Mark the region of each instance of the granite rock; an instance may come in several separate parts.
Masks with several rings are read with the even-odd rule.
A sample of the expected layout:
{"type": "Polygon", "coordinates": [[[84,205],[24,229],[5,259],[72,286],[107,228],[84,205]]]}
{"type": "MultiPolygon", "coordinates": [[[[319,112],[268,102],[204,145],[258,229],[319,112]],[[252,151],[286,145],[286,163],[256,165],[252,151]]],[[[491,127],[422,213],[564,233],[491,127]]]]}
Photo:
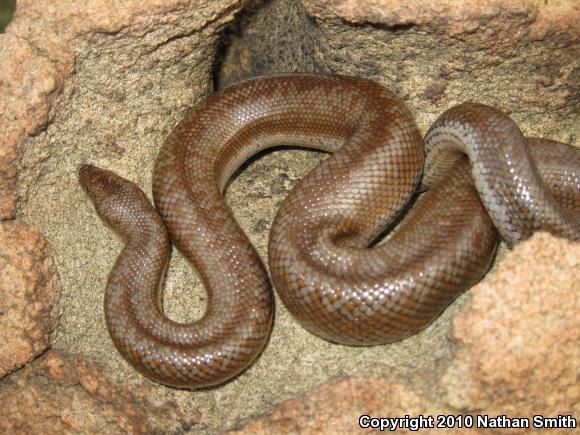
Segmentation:
{"type": "Polygon", "coordinates": [[[464,310],[453,319],[450,337],[458,347],[455,358],[442,380],[448,404],[458,409],[469,410],[485,409],[492,414],[516,414],[521,416],[571,414],[579,415],[580,409],[580,386],[578,379],[580,366],[580,244],[554,238],[544,233],[538,233],[530,241],[520,244],[502,258],[495,273],[486,280],[470,290],[471,297],[464,310]]]}
{"type": "Polygon", "coordinates": [[[0,379],[23,366],[45,351],[52,341],[58,322],[58,311],[56,307],[60,293],[57,269],[47,242],[40,232],[20,222],[0,222],[0,245],[2,249],[0,257],[0,379]]]}
{"type": "Polygon", "coordinates": [[[194,412],[183,413],[177,403],[154,399],[149,386],[142,386],[137,389],[124,385],[120,385],[105,377],[99,365],[84,357],[50,351],[20,372],[9,376],[0,386],[0,431],[4,433],[128,433],[133,434],[156,433],[179,433],[194,425],[200,416],[194,412]]]}

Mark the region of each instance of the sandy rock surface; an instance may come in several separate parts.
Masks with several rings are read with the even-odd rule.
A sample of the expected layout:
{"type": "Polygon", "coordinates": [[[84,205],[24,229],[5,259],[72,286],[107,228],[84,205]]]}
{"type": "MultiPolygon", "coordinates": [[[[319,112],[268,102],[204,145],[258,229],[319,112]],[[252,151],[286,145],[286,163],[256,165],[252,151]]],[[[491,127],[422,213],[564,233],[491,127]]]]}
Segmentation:
{"type": "Polygon", "coordinates": [[[446,393],[447,403],[455,408],[472,410],[487,409],[492,413],[557,414],[563,409],[572,411],[576,416],[580,411],[580,386],[577,381],[580,370],[580,244],[552,238],[546,234],[536,234],[533,240],[515,247],[499,264],[497,272],[484,282],[471,289],[471,298],[464,310],[453,319],[450,337],[460,348],[442,380],[446,393]]]}
{"type": "Polygon", "coordinates": [[[18,221],[0,223],[0,244],[1,248],[0,265],[0,379],[23,366],[46,350],[50,345],[58,323],[58,314],[55,305],[60,295],[57,269],[47,242],[40,232],[20,222],[18,221]]]}
{"type": "MultiPolygon", "coordinates": [[[[113,3],[103,0],[81,2],[20,0],[13,22],[0,37],[0,166],[1,268],[1,282],[0,325],[9,325],[0,354],[0,403],[11,403],[0,417],[0,430],[44,428],[72,432],[194,432],[283,430],[331,432],[356,429],[359,414],[402,416],[406,414],[509,413],[522,417],[534,412],[578,414],[579,333],[580,303],[577,293],[579,246],[541,234],[510,252],[502,252],[492,273],[477,287],[457,300],[436,322],[419,335],[390,346],[351,348],[329,344],[301,329],[278,301],[271,341],[258,361],[238,378],[218,388],[193,392],[170,389],[149,383],[124,362],[109,339],[102,312],[103,287],[121,245],[102,224],[76,182],[78,165],[88,162],[116,171],[150,192],[151,170],[159,146],[188,108],[217,88],[253,75],[289,71],[326,72],[359,75],[374,79],[396,92],[409,106],[423,132],[444,109],[470,98],[508,111],[525,133],[577,144],[580,133],[578,50],[580,43],[580,15],[576,1],[434,1],[426,8],[423,1],[225,1],[181,0],[113,3]],[[52,351],[30,362],[52,343],[52,351]]],[[[277,208],[293,185],[324,156],[295,149],[266,154],[248,164],[227,189],[227,202],[261,255],[265,255],[269,228],[277,208]]],[[[202,314],[206,298],[195,274],[178,254],[174,253],[165,286],[164,310],[175,320],[189,322],[202,314]]]]}
{"type": "Polygon", "coordinates": [[[112,382],[102,375],[102,371],[99,365],[83,356],[64,354],[51,351],[35,361],[18,374],[7,378],[0,386],[0,401],[4,404],[0,409],[0,430],[4,433],[178,433],[194,425],[199,420],[199,413],[191,412],[184,413],[176,403],[155,399],[151,386],[143,385],[136,389],[112,382]]]}

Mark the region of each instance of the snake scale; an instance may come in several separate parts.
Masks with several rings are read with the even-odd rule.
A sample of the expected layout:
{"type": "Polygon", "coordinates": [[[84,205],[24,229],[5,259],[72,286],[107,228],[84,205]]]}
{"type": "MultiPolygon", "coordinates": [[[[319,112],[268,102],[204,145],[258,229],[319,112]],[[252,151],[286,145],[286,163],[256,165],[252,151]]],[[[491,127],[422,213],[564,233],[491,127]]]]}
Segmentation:
{"type": "Polygon", "coordinates": [[[419,331],[435,319],[456,296],[480,280],[489,267],[500,235],[511,246],[540,229],[575,240],[580,240],[580,150],[554,141],[525,138],[511,119],[497,109],[469,102],[446,111],[422,138],[410,112],[392,93],[373,81],[354,77],[296,74],[253,78],[213,94],[187,114],[162,146],[154,170],[153,193],[156,210],[137,186],[112,172],[85,164],[79,171],[80,182],[101,217],[126,243],[110,274],[105,293],[105,316],[112,340],[126,360],[151,380],[174,387],[195,388],[219,384],[243,371],[265,347],[271,328],[274,307],[268,275],[258,256],[226,205],[222,193],[229,178],[247,159],[265,148],[290,144],[327,151],[330,155],[298,183],[279,209],[271,230],[268,256],[272,282],[286,308],[308,330],[332,342],[353,345],[393,343],[419,331]],[[167,264],[170,240],[196,268],[209,296],[204,317],[192,324],[180,324],[165,317],[160,306],[161,284],[167,264]],[[418,189],[425,190],[401,222],[398,217],[418,189]],[[375,243],[386,227],[396,228],[384,243],[375,243]]]}

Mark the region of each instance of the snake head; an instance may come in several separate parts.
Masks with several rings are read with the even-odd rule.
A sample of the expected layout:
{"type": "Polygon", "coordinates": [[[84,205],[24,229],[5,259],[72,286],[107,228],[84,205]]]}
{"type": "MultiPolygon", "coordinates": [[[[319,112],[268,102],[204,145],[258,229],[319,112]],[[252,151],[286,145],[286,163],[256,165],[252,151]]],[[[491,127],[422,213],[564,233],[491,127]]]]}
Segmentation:
{"type": "Polygon", "coordinates": [[[155,211],[139,187],[130,181],[108,170],[102,169],[92,165],[84,164],[79,168],[79,183],[90,199],[97,213],[106,224],[124,239],[134,233],[145,215],[155,211]]]}

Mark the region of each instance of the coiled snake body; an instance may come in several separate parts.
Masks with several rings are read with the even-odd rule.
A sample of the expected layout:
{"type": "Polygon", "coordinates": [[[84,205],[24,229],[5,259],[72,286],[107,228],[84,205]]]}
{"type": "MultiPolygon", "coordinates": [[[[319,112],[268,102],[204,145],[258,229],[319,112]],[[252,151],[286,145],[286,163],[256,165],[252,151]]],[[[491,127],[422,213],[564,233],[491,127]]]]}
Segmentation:
{"type": "Polygon", "coordinates": [[[447,111],[431,128],[425,138],[426,164],[423,141],[410,113],[394,95],[373,81],[350,77],[292,74],[257,78],[234,85],[209,97],[179,123],[160,151],[154,170],[153,194],[158,214],[137,186],[111,172],[85,164],[80,170],[80,181],[101,216],[126,242],[109,277],[104,301],[108,329],[118,350],[135,368],[154,381],[173,386],[192,388],[218,384],[238,374],[253,361],[266,343],[271,328],[273,305],[268,276],[253,248],[223,201],[223,187],[236,169],[251,156],[268,147],[290,144],[329,151],[331,155],[301,180],[280,208],[272,228],[269,246],[269,265],[274,286],[285,306],[310,331],[330,341],[353,345],[383,344],[402,339],[424,328],[461,292],[481,279],[490,264],[498,239],[496,228],[510,245],[541,229],[576,240],[580,239],[580,152],[571,146],[541,139],[525,139],[515,124],[501,111],[469,102],[447,111]],[[165,318],[160,307],[160,285],[167,262],[170,239],[194,265],[209,293],[205,316],[194,324],[180,324],[165,318]],[[386,228],[391,226],[420,183],[424,168],[423,187],[430,186],[384,244],[368,247],[386,228]]]}

